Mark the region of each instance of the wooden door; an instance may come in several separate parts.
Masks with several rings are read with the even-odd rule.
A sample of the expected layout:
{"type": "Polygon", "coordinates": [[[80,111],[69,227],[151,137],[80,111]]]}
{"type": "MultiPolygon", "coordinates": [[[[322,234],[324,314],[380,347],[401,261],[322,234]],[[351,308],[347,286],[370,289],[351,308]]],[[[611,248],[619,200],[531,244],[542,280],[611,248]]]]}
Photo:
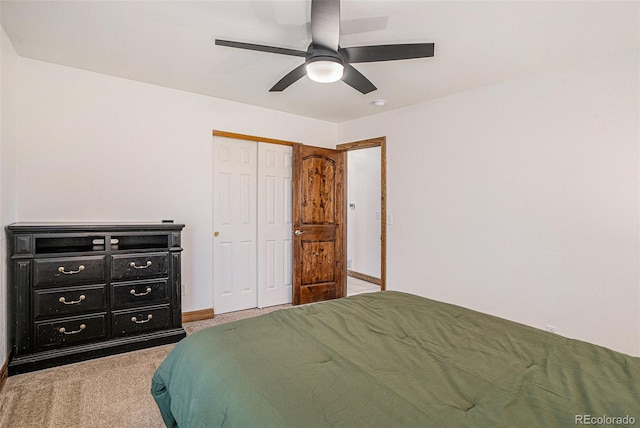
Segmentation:
{"type": "Polygon", "coordinates": [[[339,298],[346,294],[346,270],[344,259],[346,253],[344,231],[345,210],[343,189],[344,183],[344,152],[297,144],[293,147],[293,227],[294,231],[293,242],[293,304],[295,305],[339,298]]]}

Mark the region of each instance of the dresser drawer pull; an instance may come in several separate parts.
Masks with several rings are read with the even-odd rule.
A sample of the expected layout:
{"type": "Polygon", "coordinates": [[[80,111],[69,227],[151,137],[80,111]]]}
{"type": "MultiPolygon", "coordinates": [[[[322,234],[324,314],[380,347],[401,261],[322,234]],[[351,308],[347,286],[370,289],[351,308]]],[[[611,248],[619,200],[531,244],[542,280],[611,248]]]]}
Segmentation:
{"type": "Polygon", "coordinates": [[[136,293],[135,289],[131,289],[130,292],[131,295],[136,296],[144,296],[149,294],[150,292],[151,294],[152,289],[151,287],[147,287],[145,292],[140,293],[136,293]]]}
{"type": "Polygon", "coordinates": [[[64,267],[62,266],[61,265],[58,269],[58,272],[68,275],[77,274],[85,270],[85,266],[84,265],[80,265],[77,270],[73,271],[75,270],[66,271],[64,267]]]}
{"type": "Polygon", "coordinates": [[[86,299],[86,296],[84,295],[80,295],[78,300],[74,301],[71,301],[67,302],[65,298],[66,297],[60,297],[58,301],[63,304],[68,305],[79,304],[86,299]]]}
{"type": "Polygon", "coordinates": [[[79,330],[71,331],[72,332],[67,332],[65,328],[63,327],[58,328],[58,332],[62,334],[69,335],[77,334],[83,331],[86,327],[86,325],[85,324],[81,324],[79,327],[79,330]]]}
{"type": "Polygon", "coordinates": [[[152,261],[148,260],[146,263],[146,265],[136,265],[136,263],[132,261],[130,264],[130,266],[136,269],[145,269],[151,266],[152,265],[152,261]]]}
{"type": "Polygon", "coordinates": [[[148,322],[153,318],[152,314],[149,314],[146,320],[140,320],[139,322],[135,316],[131,318],[131,321],[135,323],[140,324],[148,322]]]}

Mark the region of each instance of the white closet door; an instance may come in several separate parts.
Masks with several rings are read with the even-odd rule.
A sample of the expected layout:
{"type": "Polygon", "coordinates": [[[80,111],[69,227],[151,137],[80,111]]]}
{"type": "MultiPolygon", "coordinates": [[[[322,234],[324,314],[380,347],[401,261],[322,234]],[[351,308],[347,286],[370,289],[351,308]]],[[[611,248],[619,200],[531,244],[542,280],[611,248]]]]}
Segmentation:
{"type": "Polygon", "coordinates": [[[291,252],[292,216],[292,147],[288,146],[266,143],[259,143],[258,148],[258,299],[258,307],[263,307],[289,303],[292,301],[292,256],[291,252]]]}
{"type": "Polygon", "coordinates": [[[215,137],[213,143],[213,214],[214,238],[213,255],[214,307],[215,313],[224,313],[256,307],[257,303],[256,271],[257,265],[257,232],[256,213],[257,195],[256,191],[257,175],[257,149],[258,143],[250,141],[242,141],[219,137],[215,137]]]}

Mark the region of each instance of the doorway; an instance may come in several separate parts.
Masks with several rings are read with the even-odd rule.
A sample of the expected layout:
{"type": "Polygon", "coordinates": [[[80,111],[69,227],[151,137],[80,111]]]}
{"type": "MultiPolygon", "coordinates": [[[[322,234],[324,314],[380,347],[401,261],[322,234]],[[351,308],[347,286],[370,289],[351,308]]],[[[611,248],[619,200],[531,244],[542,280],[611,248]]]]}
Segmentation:
{"type": "Polygon", "coordinates": [[[346,259],[347,273],[347,296],[386,289],[386,141],[386,137],[370,139],[338,145],[337,150],[346,152],[347,243],[346,259]]]}

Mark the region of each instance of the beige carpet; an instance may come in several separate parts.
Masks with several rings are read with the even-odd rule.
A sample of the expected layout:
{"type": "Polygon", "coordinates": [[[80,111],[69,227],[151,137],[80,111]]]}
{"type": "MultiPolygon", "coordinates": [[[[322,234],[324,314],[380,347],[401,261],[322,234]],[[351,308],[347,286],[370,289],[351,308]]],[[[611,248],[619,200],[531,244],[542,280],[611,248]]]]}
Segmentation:
{"type": "MultiPolygon", "coordinates": [[[[156,347],[9,377],[0,393],[0,427],[21,428],[50,428],[139,427],[160,428],[164,426],[156,405],[149,392],[151,378],[155,370],[174,345],[156,347]]],[[[254,309],[219,315],[212,319],[184,324],[184,328],[189,334],[207,327],[257,315],[290,306],[285,305],[262,309],[254,309]]]]}

